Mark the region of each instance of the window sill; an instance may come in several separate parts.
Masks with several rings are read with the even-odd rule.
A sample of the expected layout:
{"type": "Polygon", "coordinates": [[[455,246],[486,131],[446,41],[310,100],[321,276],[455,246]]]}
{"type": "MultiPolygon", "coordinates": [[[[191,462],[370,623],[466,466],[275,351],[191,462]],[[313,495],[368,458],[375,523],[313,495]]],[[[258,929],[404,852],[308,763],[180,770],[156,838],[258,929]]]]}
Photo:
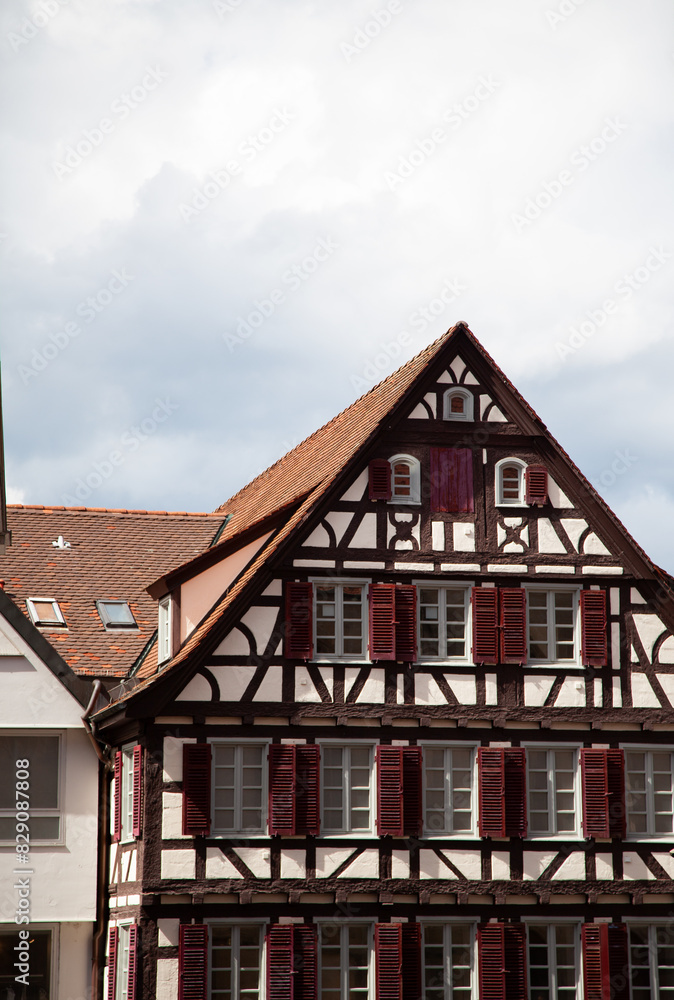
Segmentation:
{"type": "Polygon", "coordinates": [[[403,498],[391,497],[391,499],[387,502],[391,505],[416,506],[422,505],[420,499],[409,499],[403,498]]]}
{"type": "Polygon", "coordinates": [[[268,840],[273,836],[265,831],[261,831],[252,833],[247,831],[232,831],[228,832],[213,832],[207,835],[206,840],[213,840],[226,841],[235,838],[241,840],[256,840],[254,841],[268,840]]]}

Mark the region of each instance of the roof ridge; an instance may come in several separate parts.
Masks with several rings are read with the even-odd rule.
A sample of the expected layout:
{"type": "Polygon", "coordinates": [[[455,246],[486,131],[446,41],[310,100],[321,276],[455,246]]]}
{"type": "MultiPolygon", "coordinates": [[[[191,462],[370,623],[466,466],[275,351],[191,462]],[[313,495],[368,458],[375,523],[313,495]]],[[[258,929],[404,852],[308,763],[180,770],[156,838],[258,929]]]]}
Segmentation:
{"type": "Polygon", "coordinates": [[[72,506],[42,504],[7,504],[7,510],[32,510],[59,511],[83,513],[108,513],[135,514],[176,517],[207,517],[222,516],[219,510],[208,512],[173,511],[137,509],[72,506]]]}

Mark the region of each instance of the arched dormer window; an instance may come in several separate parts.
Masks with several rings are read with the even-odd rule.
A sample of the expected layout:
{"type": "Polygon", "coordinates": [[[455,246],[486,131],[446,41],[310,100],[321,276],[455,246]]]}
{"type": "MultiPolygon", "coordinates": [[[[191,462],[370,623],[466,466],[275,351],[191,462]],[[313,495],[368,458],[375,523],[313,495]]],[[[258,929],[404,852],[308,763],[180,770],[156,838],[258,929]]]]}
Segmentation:
{"type": "Polygon", "coordinates": [[[390,457],[389,462],[391,469],[391,502],[418,504],[420,500],[420,465],[418,460],[409,455],[401,454],[390,457]]]}
{"type": "Polygon", "coordinates": [[[525,506],[525,477],[526,463],[513,457],[499,460],[495,468],[495,488],[496,504],[500,506],[525,506]]]}
{"type": "Polygon", "coordinates": [[[466,421],[472,421],[474,418],[474,395],[467,390],[460,388],[450,388],[444,393],[443,400],[443,419],[447,420],[466,421]]]}

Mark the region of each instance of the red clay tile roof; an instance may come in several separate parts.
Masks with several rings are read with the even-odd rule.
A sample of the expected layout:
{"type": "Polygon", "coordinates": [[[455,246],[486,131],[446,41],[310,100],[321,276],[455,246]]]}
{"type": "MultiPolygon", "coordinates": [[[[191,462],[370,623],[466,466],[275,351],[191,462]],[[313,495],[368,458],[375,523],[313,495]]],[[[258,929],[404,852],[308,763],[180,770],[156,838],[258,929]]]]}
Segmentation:
{"type": "Polygon", "coordinates": [[[157,603],[146,593],[146,587],[158,576],[207,548],[223,520],[222,514],[199,514],[78,508],[9,505],[8,522],[13,542],[0,557],[0,576],[7,594],[28,618],[25,598],[48,597],[58,601],[69,628],[63,629],[40,627],[41,632],[77,674],[87,676],[122,678],[128,673],[157,627],[157,603]],[[105,630],[94,603],[96,599],[128,600],[138,625],[138,630],[105,630]],[[51,544],[61,534],[71,548],[60,550],[51,544]]]}

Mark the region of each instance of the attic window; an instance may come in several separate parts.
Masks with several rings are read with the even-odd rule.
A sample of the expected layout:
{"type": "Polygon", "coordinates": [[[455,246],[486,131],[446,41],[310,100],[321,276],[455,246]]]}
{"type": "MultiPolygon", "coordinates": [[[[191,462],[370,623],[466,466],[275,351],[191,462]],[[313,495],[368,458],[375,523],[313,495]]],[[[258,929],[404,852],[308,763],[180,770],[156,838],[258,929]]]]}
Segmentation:
{"type": "Polygon", "coordinates": [[[109,629],[114,629],[137,628],[137,624],[130,608],[128,602],[120,600],[96,600],[96,606],[104,626],[109,629]]]}
{"type": "Polygon", "coordinates": [[[27,606],[31,620],[34,624],[44,626],[60,627],[67,626],[57,601],[51,598],[33,598],[26,601],[27,606]]]}
{"type": "Polygon", "coordinates": [[[443,417],[446,420],[471,421],[474,419],[474,397],[468,390],[452,388],[447,390],[444,394],[443,417]]]}

